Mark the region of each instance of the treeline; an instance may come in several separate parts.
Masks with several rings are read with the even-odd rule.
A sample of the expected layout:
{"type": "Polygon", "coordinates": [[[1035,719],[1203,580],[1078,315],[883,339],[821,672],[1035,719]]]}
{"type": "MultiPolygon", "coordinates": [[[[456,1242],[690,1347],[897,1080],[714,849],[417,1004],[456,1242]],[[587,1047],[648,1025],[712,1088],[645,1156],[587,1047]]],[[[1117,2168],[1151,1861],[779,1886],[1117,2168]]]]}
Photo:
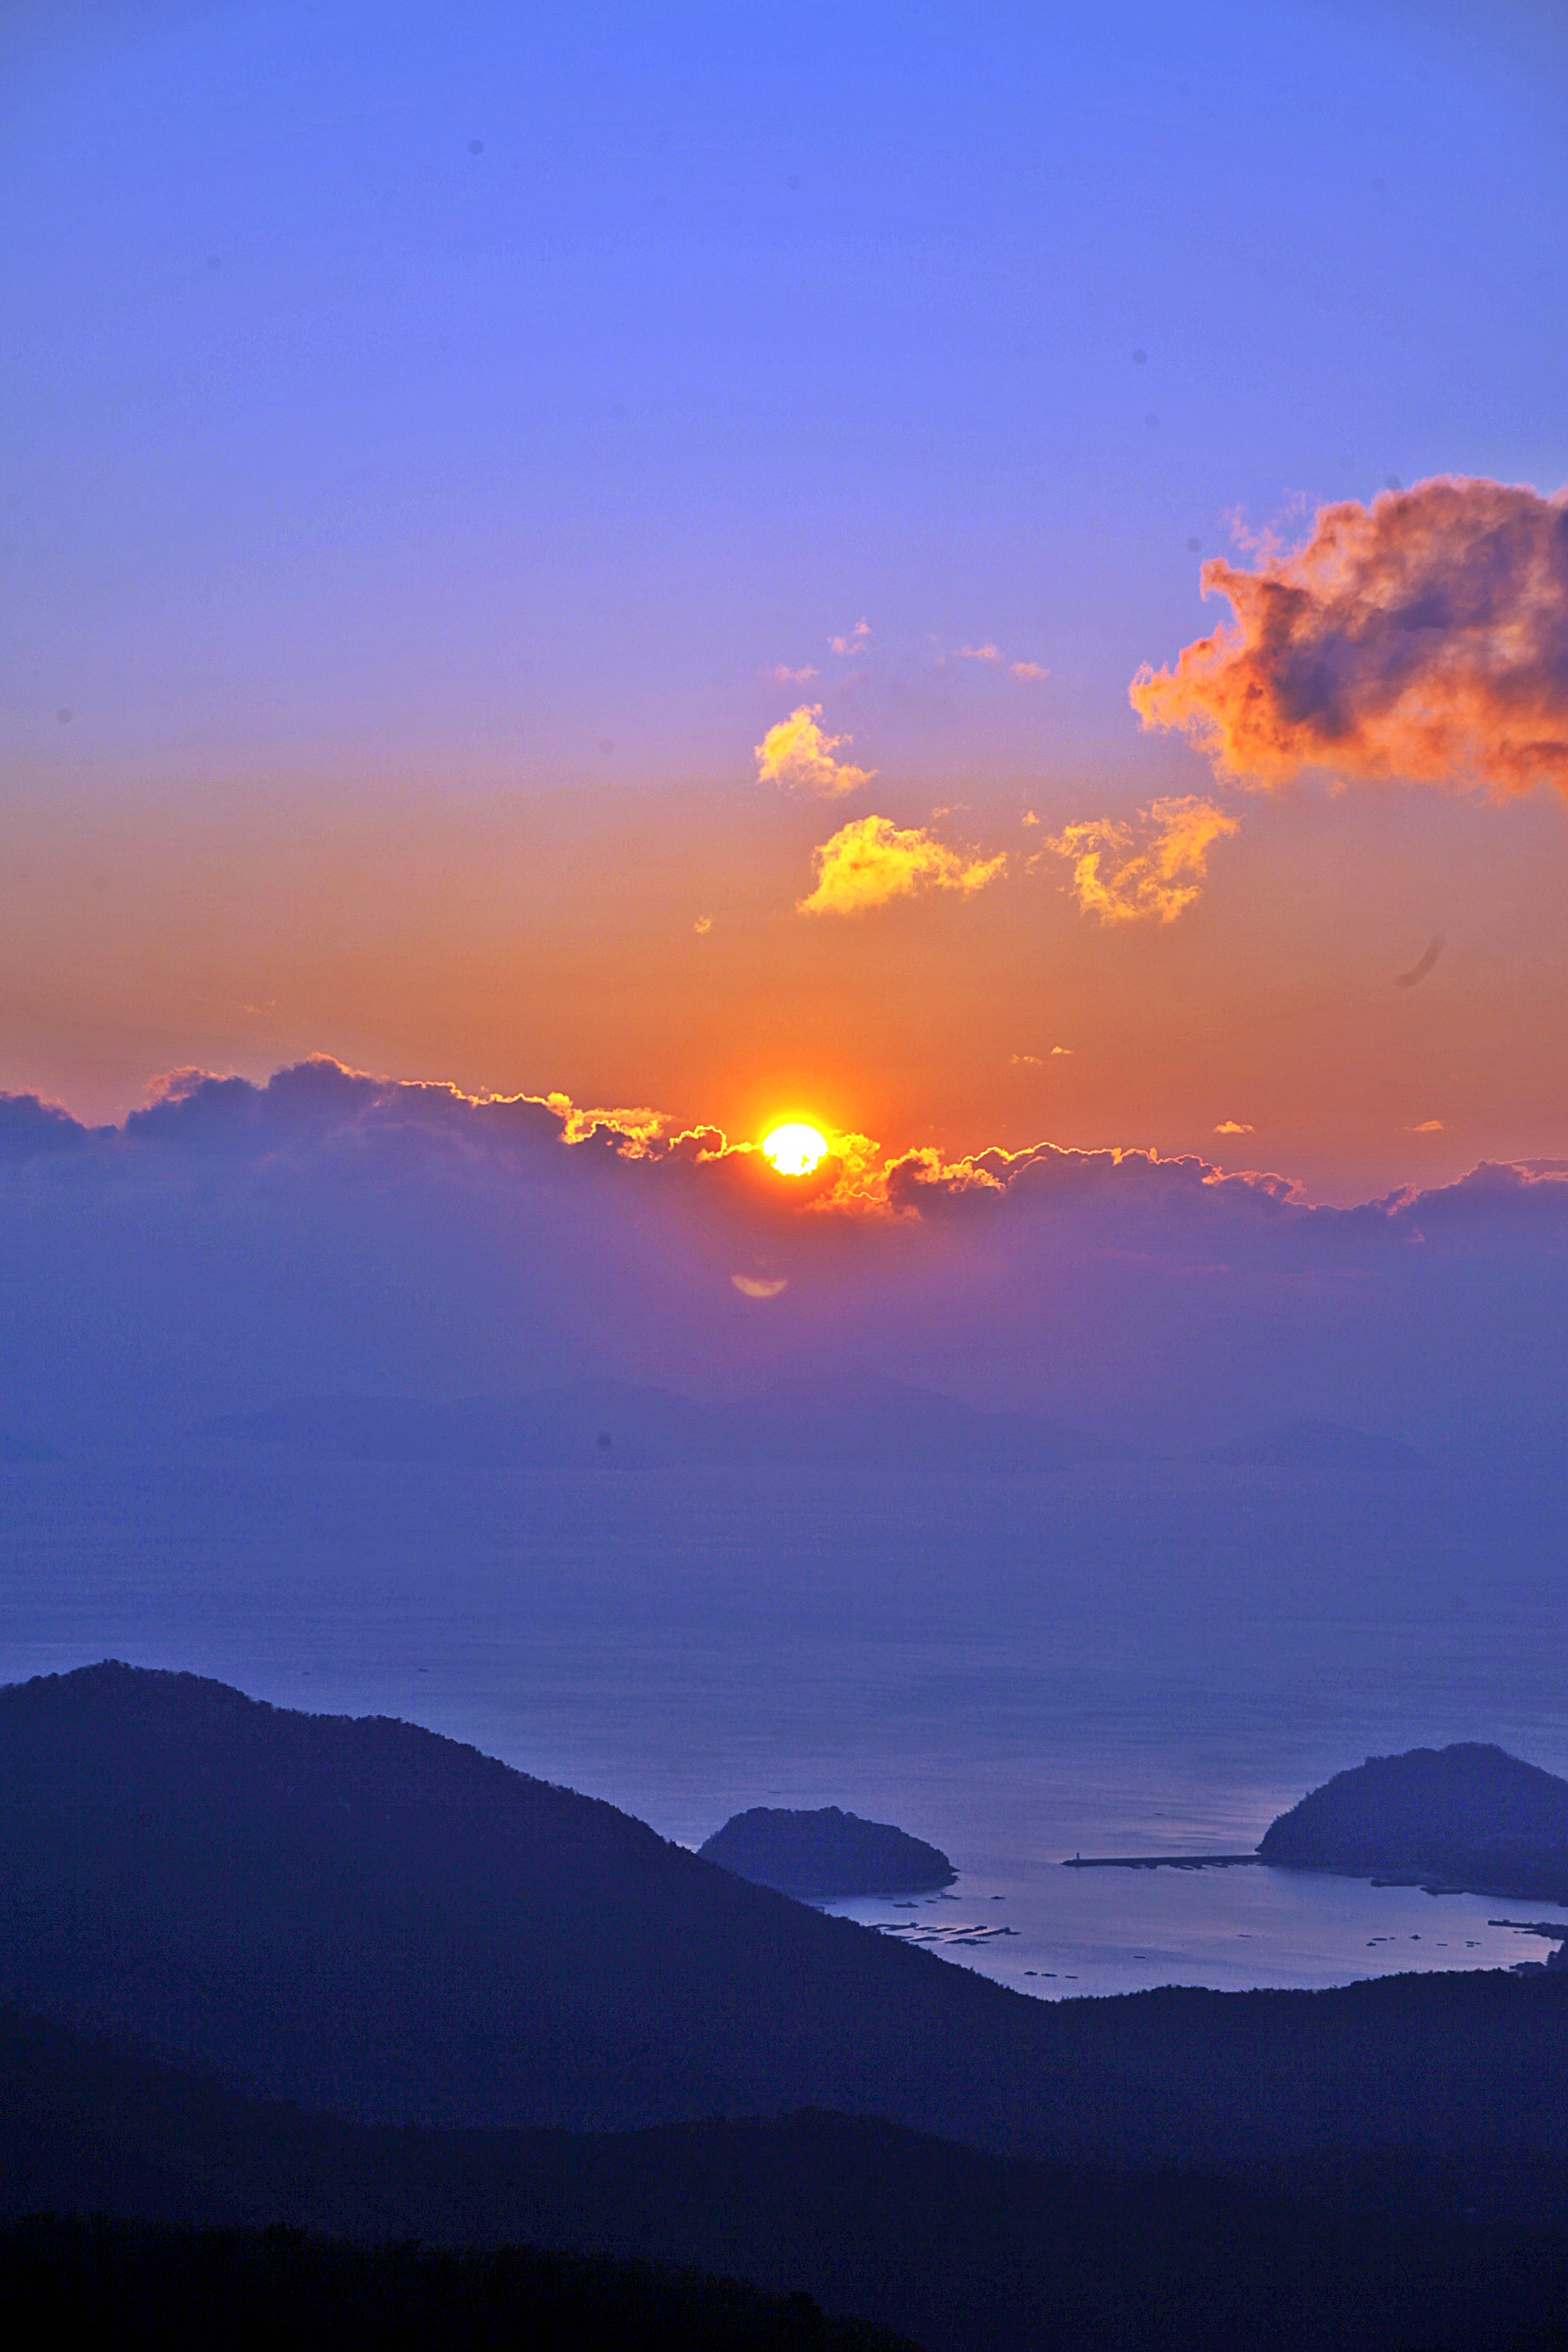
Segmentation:
{"type": "Polygon", "coordinates": [[[17,2346],[99,2343],[181,2352],[183,2347],[279,2344],[294,2351],[487,2352],[489,2347],[543,2352],[913,2352],[887,2332],[858,2323],[829,2320],[806,2295],[772,2296],[742,2283],[634,2262],[575,2256],[521,2246],[459,2253],[405,2243],[366,2247],[322,2240],[280,2226],[259,2231],[161,2226],[105,2218],[41,2216],[0,2226],[0,2289],[9,2341],[17,2346]]]}

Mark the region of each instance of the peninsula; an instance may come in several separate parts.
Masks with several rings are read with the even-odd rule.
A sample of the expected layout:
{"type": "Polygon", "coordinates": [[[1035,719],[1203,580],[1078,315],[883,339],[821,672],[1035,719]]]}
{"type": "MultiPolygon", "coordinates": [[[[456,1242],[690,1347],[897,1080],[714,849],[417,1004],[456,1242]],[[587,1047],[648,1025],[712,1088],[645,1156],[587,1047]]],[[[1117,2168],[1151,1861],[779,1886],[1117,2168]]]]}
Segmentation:
{"type": "Polygon", "coordinates": [[[1513,1757],[1493,1744],[1464,1743],[1369,1759],[1312,1791],[1271,1824],[1258,1845],[1259,1859],[1269,1864],[1418,1884],[1446,1890],[1568,1903],[1568,1781],[1513,1757]]]}

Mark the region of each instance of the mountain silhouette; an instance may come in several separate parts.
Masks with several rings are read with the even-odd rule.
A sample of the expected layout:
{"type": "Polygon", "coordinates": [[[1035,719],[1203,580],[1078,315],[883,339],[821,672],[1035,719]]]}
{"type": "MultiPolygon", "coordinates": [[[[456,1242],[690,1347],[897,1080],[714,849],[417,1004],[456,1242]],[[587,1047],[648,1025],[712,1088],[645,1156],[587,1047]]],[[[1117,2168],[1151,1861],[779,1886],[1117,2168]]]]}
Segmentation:
{"type": "Polygon", "coordinates": [[[276,1709],[205,1678],[109,1664],[0,1689],[0,1993],[32,2011],[225,2076],[254,2092],[378,2124],[616,2129],[818,2108],[874,2116],[980,2146],[1128,2164],[1275,2162],[1346,2145],[1437,2149],[1558,2148],[1568,2095],[1568,1991],[1558,1976],[1396,1977],[1320,1994],[1192,1990],[1049,2004],[731,1874],[620,1812],[411,1725],[276,1709]]]}
{"type": "MultiPolygon", "coordinates": [[[[367,2257],[300,2239],[304,2230],[392,2247],[374,2259],[406,2292],[413,2248],[530,2246],[532,2277],[546,2292],[585,2257],[613,2303],[618,2262],[681,2266],[684,2278],[653,2275],[641,2307],[667,2317],[659,2346],[700,2342],[690,2319],[734,2313],[747,2344],[768,2341],[754,2289],[815,2301],[822,2311],[899,2330],[936,2352],[1079,2352],[1089,2346],[1136,2345],[1141,2352],[1375,2352],[1393,2344],[1542,2344],[1559,2307],[1568,2249],[1568,2172],[1559,2153],[1522,2164],[1503,2147],[1511,2119],[1480,2101],[1494,2143],[1481,2159],[1455,2167],[1405,2155],[1236,2176],[1056,2163],[990,2154],[865,2116],[802,2112],[778,2121],[706,2121],[617,2135],[373,2128],[270,2101],[0,2007],[0,2281],[13,2321],[29,2256],[51,2263],[54,2303],[81,2272],[146,2301],[160,2261],[190,2263],[194,2228],[225,2232],[206,2252],[248,2276],[251,2307],[237,2317],[256,2332],[255,2248],[232,2234],[265,2231],[302,2316],[333,2307],[334,2260],[353,2277],[367,2257]],[[713,2273],[754,2283],[752,2296],[713,2291],[713,2273]],[[38,2221],[37,2216],[108,2214],[120,2223],[38,2221]]],[[[1549,1988],[1503,1979],[1511,2031],[1529,2039],[1549,1988]]],[[[340,2316],[345,2341],[366,2342],[362,2293],[340,2316]]],[[[80,2336],[125,2341],[121,2315],[110,2312],[80,2336]]],[[[802,2344],[824,2352],[836,2340],[818,2319],[802,2344]]]]}
{"type": "Polygon", "coordinates": [[[1410,1478],[1430,1471],[1428,1463],[1416,1450],[1394,1438],[1373,1434],[1330,1420],[1305,1419],[1248,1433],[1206,1451],[1198,1458],[1216,1464],[1325,1473],[1373,1481],[1410,1478]]]}
{"type": "Polygon", "coordinates": [[[600,1379],[549,1390],[514,1401],[477,1400],[442,1404],[412,1399],[335,1397],[295,1399],[258,1412],[217,1416],[201,1424],[198,1435],[248,1444],[281,1445],[364,1459],[443,1462],[460,1466],[517,1466],[597,1462],[815,1465],[1047,1471],[1132,1457],[1131,1450],[1023,1413],[980,1412],[920,1388],[865,1373],[852,1378],[792,1378],[740,1402],[709,1403],[626,1382],[600,1379]]]}

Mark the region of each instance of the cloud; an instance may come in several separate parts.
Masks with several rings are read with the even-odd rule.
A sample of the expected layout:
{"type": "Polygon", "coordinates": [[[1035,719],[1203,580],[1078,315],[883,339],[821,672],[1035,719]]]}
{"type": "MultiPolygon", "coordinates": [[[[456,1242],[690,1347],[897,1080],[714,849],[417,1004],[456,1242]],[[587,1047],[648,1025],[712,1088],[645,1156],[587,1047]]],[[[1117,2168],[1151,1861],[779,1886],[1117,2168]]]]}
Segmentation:
{"type": "Polygon", "coordinates": [[[1415,1433],[1568,1414],[1568,1164],[1483,1165],[1455,1184],[1406,1190],[1351,1208],[1316,1207],[1286,1177],[1132,1150],[992,1149],[953,1158],[929,1145],[889,1156],[863,1135],[835,1132],[825,1184],[786,1185],[750,1146],[652,1114],[590,1112],[560,1094],[494,1099],[367,1076],[314,1060],[267,1082],[191,1075],[120,1128],[89,1129],[29,1097],[0,1099],[0,1427],[70,1444],[109,1435],[162,1445],[208,1414],[315,1395],[505,1398],[570,1380],[614,1376],[702,1394],[742,1393],[792,1373],[848,1365],[1113,1432],[1234,1431],[1311,1413],[1415,1433]],[[784,1284],[761,1306],[744,1284],[784,1284]]]}
{"type": "Polygon", "coordinates": [[[1410,1133],[1420,1135],[1437,1134],[1445,1132],[1445,1124],[1441,1119],[1432,1118],[1415,1125],[1405,1130],[1410,1133]]]}
{"type": "Polygon", "coordinates": [[[887,818],[871,815],[848,823],[814,852],[816,882],[810,895],[798,902],[797,912],[811,914],[853,914],[883,905],[892,899],[939,889],[971,895],[997,877],[1006,866],[1005,853],[988,860],[947,847],[923,829],[899,829],[887,818]]]}
{"type": "Polygon", "coordinates": [[[1213,844],[1237,832],[1237,823],[1210,802],[1193,796],[1159,799],[1132,824],[1106,817],[1072,823],[1047,841],[1046,851],[1072,861],[1071,887],[1083,912],[1108,925],[1141,921],[1172,922],[1200,896],[1213,844]]]}
{"type": "Polygon", "coordinates": [[[816,667],[809,664],[795,667],[782,664],[773,667],[766,674],[772,681],[780,685],[799,684],[806,683],[819,675],[816,667]]]}
{"type": "Polygon", "coordinates": [[[1240,1122],[1231,1119],[1226,1119],[1215,1126],[1213,1131],[1215,1135],[1232,1137],[1250,1134],[1255,1131],[1251,1123],[1240,1122]]]}
{"type": "Polygon", "coordinates": [[[977,646],[966,646],[956,648],[952,658],[973,661],[1005,670],[1016,679],[1026,682],[1044,680],[1050,674],[1047,668],[1031,660],[1008,660],[994,643],[987,643],[977,646]]]}
{"type": "Polygon", "coordinates": [[[744,1297],[758,1300],[771,1299],[782,1295],[788,1288],[787,1278],[780,1277],[769,1278],[735,1273],[731,1276],[731,1286],[744,1297]]]}
{"type": "Polygon", "coordinates": [[[848,656],[859,652],[871,633],[868,622],[862,617],[847,633],[833,636],[829,641],[830,650],[840,656],[848,656]]]}
{"type": "Polygon", "coordinates": [[[1035,1055],[1014,1053],[1009,1055],[1010,1066],[1040,1068],[1044,1066],[1043,1057],[1035,1055]]]}
{"type": "Polygon", "coordinates": [[[712,929],[712,919],[710,916],[704,914],[695,918],[692,928],[695,933],[700,936],[705,936],[712,929]]]}
{"type": "Polygon", "coordinates": [[[759,782],[775,782],[827,796],[840,795],[868,783],[877,772],[833,759],[837,748],[853,740],[847,735],[826,735],[819,725],[822,705],[798,705],[789,717],[768,730],[762,743],[754,747],[759,782]]]}
{"type": "Polygon", "coordinates": [[[1057,1044],[1051,1047],[1050,1051],[1053,1057],[1059,1056],[1070,1056],[1075,1050],[1057,1044]]]}
{"type": "Polygon", "coordinates": [[[1546,499],[1532,489],[1478,478],[1437,478],[1361,505],[1352,500],[1319,509],[1307,543],[1290,554],[1266,547],[1252,572],[1215,559],[1202,566],[1203,589],[1230,602],[1235,620],[1182,650],[1173,668],[1140,670],[1130,696],[1146,728],[1180,729],[1208,751],[1219,771],[1258,786],[1279,786],[1310,767],[1330,768],[1340,779],[1483,785],[1499,793],[1546,782],[1568,794],[1568,492],[1546,499]]]}

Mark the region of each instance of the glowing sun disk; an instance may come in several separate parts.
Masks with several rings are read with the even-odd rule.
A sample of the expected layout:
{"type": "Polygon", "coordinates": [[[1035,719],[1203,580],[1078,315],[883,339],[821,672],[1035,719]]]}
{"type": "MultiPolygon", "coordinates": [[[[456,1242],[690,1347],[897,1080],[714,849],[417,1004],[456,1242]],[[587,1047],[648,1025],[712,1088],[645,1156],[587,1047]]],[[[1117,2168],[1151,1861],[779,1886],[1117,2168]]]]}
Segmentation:
{"type": "Polygon", "coordinates": [[[815,1128],[800,1123],[787,1123],[773,1129],[763,1139],[762,1152],[777,1173],[786,1176],[796,1177],[811,1174],[826,1155],[828,1147],[825,1139],[815,1128]]]}

